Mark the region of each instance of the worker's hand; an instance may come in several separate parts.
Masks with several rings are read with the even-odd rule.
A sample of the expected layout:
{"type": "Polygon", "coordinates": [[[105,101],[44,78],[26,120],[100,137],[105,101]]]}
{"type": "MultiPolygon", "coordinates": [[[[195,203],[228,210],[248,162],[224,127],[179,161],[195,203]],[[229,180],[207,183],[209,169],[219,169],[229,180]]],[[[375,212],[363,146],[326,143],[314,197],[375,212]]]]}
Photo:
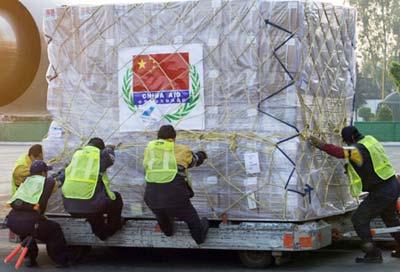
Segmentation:
{"type": "Polygon", "coordinates": [[[314,136],[310,136],[309,139],[309,143],[315,147],[317,147],[319,149],[323,149],[323,147],[324,147],[326,143],[322,140],[314,136]]]}
{"type": "Polygon", "coordinates": [[[109,148],[110,149],[115,150],[116,146],[114,145],[106,145],[105,148],[109,148]]]}
{"type": "Polygon", "coordinates": [[[197,156],[199,156],[203,161],[208,158],[208,157],[206,153],[207,152],[201,151],[199,151],[195,154],[197,154],[197,156]]]}
{"type": "Polygon", "coordinates": [[[40,205],[39,204],[36,204],[33,206],[33,210],[38,211],[40,211],[40,205]]]}
{"type": "Polygon", "coordinates": [[[115,150],[120,148],[122,145],[121,141],[120,143],[119,143],[116,145],[106,145],[106,148],[110,148],[115,151],[115,150]]]}
{"type": "Polygon", "coordinates": [[[343,239],[343,235],[342,234],[339,230],[334,228],[333,230],[332,228],[331,234],[332,232],[332,236],[331,236],[333,241],[341,241],[339,240],[343,239]]]}
{"type": "Polygon", "coordinates": [[[59,171],[59,172],[51,174],[50,177],[50,178],[55,180],[56,182],[59,177],[61,171],[59,171]]]}

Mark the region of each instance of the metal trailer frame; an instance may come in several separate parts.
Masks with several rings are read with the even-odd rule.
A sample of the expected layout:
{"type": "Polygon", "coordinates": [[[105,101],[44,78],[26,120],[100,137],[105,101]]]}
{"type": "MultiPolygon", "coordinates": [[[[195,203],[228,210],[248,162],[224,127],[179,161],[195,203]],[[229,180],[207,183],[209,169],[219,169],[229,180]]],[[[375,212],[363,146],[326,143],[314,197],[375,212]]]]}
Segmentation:
{"type": "Polygon", "coordinates": [[[175,234],[169,238],[163,234],[155,220],[137,219],[128,220],[122,230],[106,240],[102,241],[93,235],[89,223],[84,219],[61,217],[48,217],[61,225],[68,244],[75,246],[97,246],[120,247],[159,248],[205,249],[228,250],[237,251],[240,259],[245,266],[255,268],[267,267],[273,263],[280,264],[287,260],[288,252],[317,250],[332,244],[332,230],[331,225],[322,220],[299,223],[267,222],[227,222],[211,221],[210,228],[205,242],[198,246],[192,238],[186,224],[182,222],[175,222],[175,234]]]}
{"type": "MultiPolygon", "coordinates": [[[[93,234],[90,226],[86,219],[71,218],[67,216],[47,215],[49,219],[58,222],[62,228],[68,244],[76,248],[84,255],[91,246],[157,248],[231,250],[237,252],[240,259],[245,266],[252,268],[263,268],[275,263],[279,265],[289,260],[291,252],[308,251],[316,250],[330,245],[333,240],[345,238],[341,236],[334,236],[353,230],[350,218],[351,212],[318,220],[303,222],[281,222],[211,221],[210,228],[205,243],[197,245],[192,238],[186,224],[182,222],[175,222],[175,234],[170,237],[165,236],[161,231],[155,219],[129,219],[121,230],[105,241],[101,241],[93,234]]],[[[388,234],[378,235],[373,239],[380,241],[386,241],[393,240],[388,234]]],[[[383,225],[380,219],[376,219],[370,224],[374,227],[383,225]]],[[[357,240],[356,236],[344,240],[357,240]]],[[[13,242],[18,242],[18,237],[14,237],[13,242]]],[[[6,228],[5,221],[0,226],[6,228]]]]}

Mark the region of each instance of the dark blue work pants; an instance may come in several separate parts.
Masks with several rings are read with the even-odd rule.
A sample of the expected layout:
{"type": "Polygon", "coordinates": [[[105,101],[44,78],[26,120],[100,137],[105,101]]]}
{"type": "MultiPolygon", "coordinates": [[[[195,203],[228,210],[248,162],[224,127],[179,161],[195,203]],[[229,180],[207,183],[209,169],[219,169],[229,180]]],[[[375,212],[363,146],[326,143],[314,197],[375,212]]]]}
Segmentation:
{"type": "MultiPolygon", "coordinates": [[[[392,177],[391,179],[386,181],[368,195],[365,200],[363,200],[352,216],[352,221],[356,232],[363,242],[372,242],[370,223],[373,219],[380,216],[387,227],[399,226],[400,223],[396,209],[397,200],[400,192],[399,184],[396,178],[392,177]]],[[[393,233],[392,236],[400,247],[400,233],[393,233]]]]}

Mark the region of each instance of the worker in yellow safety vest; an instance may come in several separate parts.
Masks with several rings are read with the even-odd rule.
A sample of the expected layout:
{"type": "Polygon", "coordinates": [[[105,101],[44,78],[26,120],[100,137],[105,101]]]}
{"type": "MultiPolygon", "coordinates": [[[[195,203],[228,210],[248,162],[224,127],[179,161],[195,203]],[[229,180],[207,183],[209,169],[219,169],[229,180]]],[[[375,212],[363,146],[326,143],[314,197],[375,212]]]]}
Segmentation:
{"type": "MultiPolygon", "coordinates": [[[[356,263],[382,263],[382,257],[380,249],[375,246],[372,239],[370,224],[371,220],[379,216],[382,218],[387,227],[392,227],[400,225],[396,210],[396,204],[400,193],[399,184],[396,178],[395,171],[382,146],[374,137],[369,135],[364,136],[353,126],[348,126],[343,129],[341,133],[343,141],[349,146],[342,147],[326,143],[320,139],[310,136],[310,143],[321,150],[335,157],[347,160],[346,170],[350,183],[350,192],[354,197],[358,197],[363,191],[369,193],[367,197],[362,201],[352,216],[352,222],[357,233],[363,243],[362,248],[366,256],[356,258],[356,263]]],[[[400,258],[400,233],[394,233],[392,234],[398,245],[398,250],[393,251],[391,256],[400,258]]]]}
{"type": "Polygon", "coordinates": [[[38,144],[34,144],[36,145],[31,146],[27,155],[26,153],[20,156],[17,160],[14,167],[12,175],[11,192],[11,196],[15,193],[18,188],[30,174],[29,170],[32,162],[35,160],[43,160],[43,155],[42,146],[38,144]]]}
{"type": "Polygon", "coordinates": [[[99,239],[105,240],[122,228],[124,221],[121,217],[123,202],[121,195],[117,192],[113,192],[110,187],[110,181],[106,173],[107,169],[114,164],[115,157],[114,146],[106,146],[101,138],[92,138],[85,147],[75,152],[70,163],[65,170],[65,179],[62,186],[62,193],[64,206],[65,210],[75,217],[82,218],[86,218],[90,224],[93,232],[99,239]],[[108,216],[106,221],[104,217],[105,213],[108,216]]]}
{"type": "Polygon", "coordinates": [[[144,198],[145,202],[155,215],[161,229],[166,236],[172,236],[174,232],[174,219],[176,218],[187,223],[192,237],[198,245],[203,243],[206,237],[209,226],[207,218],[200,219],[195,209],[190,202],[190,198],[194,196],[188,174],[188,168],[201,165],[207,158],[206,152],[201,151],[193,153],[188,146],[175,143],[176,135],[174,128],[170,125],[165,125],[160,128],[158,132],[158,139],[150,142],[144,152],[144,162],[146,186],[144,198]]]}
{"type": "Polygon", "coordinates": [[[29,243],[29,250],[26,259],[26,266],[31,267],[37,266],[36,259],[38,255],[38,248],[35,238],[45,243],[49,257],[55,262],[57,267],[68,267],[75,258],[72,250],[68,249],[62,230],[59,224],[53,221],[47,219],[44,215],[50,195],[57,190],[57,184],[55,180],[55,176],[47,177],[48,167],[44,161],[36,160],[31,163],[30,170],[30,174],[22,184],[18,188],[15,193],[8,202],[12,208],[7,217],[7,227],[19,236],[22,242],[28,236],[33,236],[34,239],[29,243]]]}

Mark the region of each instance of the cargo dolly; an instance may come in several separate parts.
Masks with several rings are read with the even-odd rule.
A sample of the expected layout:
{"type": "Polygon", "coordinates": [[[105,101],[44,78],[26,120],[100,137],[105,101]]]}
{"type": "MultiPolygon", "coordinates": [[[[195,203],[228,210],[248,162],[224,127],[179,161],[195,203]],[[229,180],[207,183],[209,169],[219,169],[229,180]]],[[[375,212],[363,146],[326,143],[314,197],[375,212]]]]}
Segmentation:
{"type": "Polygon", "coordinates": [[[176,231],[172,237],[165,236],[160,230],[155,220],[144,220],[133,219],[128,221],[122,230],[104,242],[91,234],[90,225],[83,219],[61,218],[51,218],[61,224],[67,241],[70,245],[97,246],[108,246],[149,248],[183,248],[229,250],[238,251],[240,259],[247,267],[265,267],[271,265],[274,261],[278,263],[283,260],[286,252],[294,251],[315,250],[331,244],[331,226],[323,221],[315,222],[308,222],[303,224],[289,223],[240,222],[232,222],[226,223],[213,221],[211,224],[206,241],[201,245],[197,245],[191,237],[187,226],[182,222],[175,222],[176,231]]]}
{"type": "Polygon", "coordinates": [[[300,223],[278,222],[269,222],[211,221],[210,227],[206,241],[199,246],[193,240],[185,223],[181,222],[175,222],[175,234],[171,237],[165,236],[160,230],[156,221],[149,219],[131,219],[127,221],[123,229],[105,241],[102,241],[93,235],[89,223],[84,219],[79,219],[56,215],[47,215],[49,219],[56,221],[61,225],[68,244],[72,246],[97,246],[120,247],[155,248],[209,249],[237,251],[239,257],[244,266],[255,268],[266,267],[274,263],[279,264],[284,263],[288,256],[288,252],[317,250],[332,244],[332,226],[323,220],[300,223]]]}
{"type": "MultiPolygon", "coordinates": [[[[263,222],[257,221],[251,222],[229,221],[225,220],[219,221],[211,221],[210,227],[206,241],[199,246],[193,240],[185,223],[181,222],[175,222],[175,233],[172,237],[168,237],[163,234],[155,220],[140,218],[133,218],[128,220],[123,229],[105,241],[102,241],[93,235],[89,223],[84,219],[79,219],[53,214],[46,215],[50,219],[56,221],[61,225],[68,245],[86,248],[93,246],[120,247],[153,248],[199,249],[227,250],[236,251],[242,263],[247,267],[256,268],[268,267],[274,263],[278,265],[286,262],[289,258],[291,252],[308,251],[317,250],[330,245],[335,240],[357,238],[352,228],[350,218],[351,213],[321,219],[305,222],[263,222]]],[[[375,220],[372,225],[379,227],[371,229],[378,240],[384,241],[391,240],[388,233],[400,231],[400,227],[390,228],[381,228],[381,220],[375,220]]],[[[1,223],[0,227],[6,228],[5,223],[1,223]]]]}

